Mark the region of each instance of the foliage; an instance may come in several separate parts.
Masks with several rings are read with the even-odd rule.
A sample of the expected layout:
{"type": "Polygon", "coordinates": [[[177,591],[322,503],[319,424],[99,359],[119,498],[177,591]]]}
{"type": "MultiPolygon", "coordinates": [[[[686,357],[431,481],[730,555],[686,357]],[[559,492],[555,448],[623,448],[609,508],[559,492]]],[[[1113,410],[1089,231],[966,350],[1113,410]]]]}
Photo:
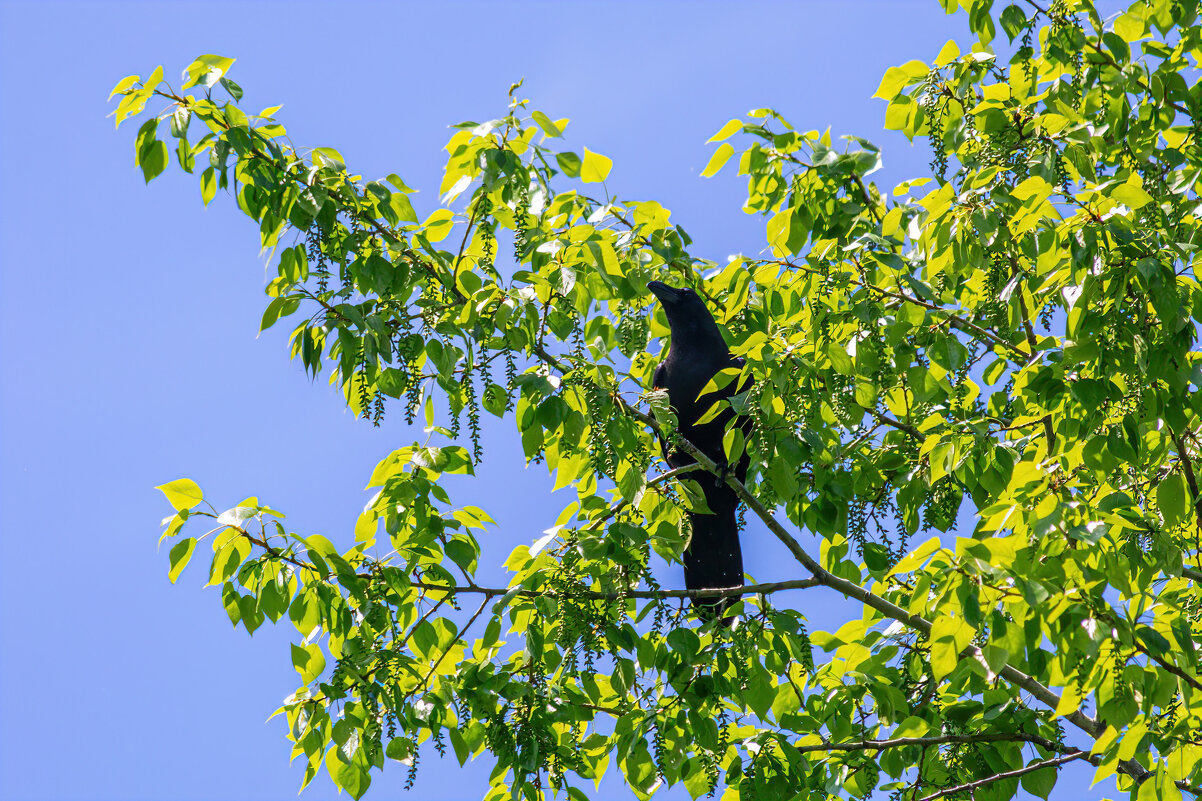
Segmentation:
{"type": "Polygon", "coordinates": [[[137,131],[137,160],[148,182],[175,160],[199,176],[203,202],[228,189],[276,257],[262,328],[293,318],[292,351],[315,376],[328,365],[354,413],[378,423],[388,404],[425,419],[442,444],[402,447],[378,465],[350,547],[287,530],[279,513],[251,498],[219,514],[186,478],[161,487],[177,513],[166,521],[173,581],[207,536],[212,542],[211,576],[231,621],[249,630],[287,617],[302,638],[291,651],[303,684],[281,707],[308,783],[321,768],[356,798],[388,758],[416,769],[424,740],[462,761],[485,752],[496,766],[485,798],[586,797],[581,784],[615,767],[641,798],[668,784],[727,798],[1012,798],[1020,788],[1047,798],[1062,763],[1084,759],[1143,801],[1201,788],[1202,495],[1198,486],[1202,361],[1195,347],[1202,300],[1196,267],[1202,92],[1192,73],[1202,56],[1196,0],[1140,0],[1106,23],[1087,0],[1010,4],[961,0],[976,42],[888,70],[880,85],[887,126],[931,145],[931,175],[883,193],[868,180],[880,153],[862,138],[837,148],[827,133],[798,131],[770,108],[722,126],[707,176],[733,161],[749,181],[745,212],[764,215],[770,255],[715,264],[690,254],[690,238],[660,203],[611,197],[604,155],[560,149],[567,122],[530,109],[514,90],[504,118],[456,126],[440,191],[445,206],[419,221],[400,177],[370,182],[350,173],[336,149],[292,147],[273,109],[247,114],[225,57],[201,56],[176,92],[155,73],[119,82],[118,125],[156,99],[169,103],[137,131]],[[754,465],[745,486],[725,478],[798,562],[791,581],[710,593],[744,597],[739,625],[728,631],[679,612],[681,592],[658,588],[647,571],[651,554],[677,561],[687,540],[693,477],[661,472],[656,435],[674,436],[663,398],[646,392],[667,325],[644,289],[651,278],[690,283],[708,298],[754,386],[729,401],[755,424],[745,443],[754,465]],[[480,410],[516,423],[525,455],[578,495],[541,541],[510,554],[508,587],[480,587],[474,579],[487,512],[453,503],[441,479],[480,462],[480,410]],[[807,632],[803,614],[776,601],[781,591],[822,585],[860,604],[864,614],[835,632],[807,632]],[[807,552],[793,533],[820,534],[820,554],[807,552]],[[450,408],[450,426],[434,425],[435,403],[450,408]],[[497,254],[511,239],[514,263],[497,254]]]}

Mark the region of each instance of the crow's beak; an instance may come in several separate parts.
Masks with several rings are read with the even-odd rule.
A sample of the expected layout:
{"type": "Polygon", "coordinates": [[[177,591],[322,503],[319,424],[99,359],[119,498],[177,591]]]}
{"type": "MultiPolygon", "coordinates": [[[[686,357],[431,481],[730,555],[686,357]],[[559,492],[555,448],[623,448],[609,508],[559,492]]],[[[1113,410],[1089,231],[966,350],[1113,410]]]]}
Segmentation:
{"type": "Polygon", "coordinates": [[[647,287],[656,297],[660,302],[666,305],[678,303],[679,299],[678,290],[663,283],[658,281],[651,281],[647,283],[647,287]]]}

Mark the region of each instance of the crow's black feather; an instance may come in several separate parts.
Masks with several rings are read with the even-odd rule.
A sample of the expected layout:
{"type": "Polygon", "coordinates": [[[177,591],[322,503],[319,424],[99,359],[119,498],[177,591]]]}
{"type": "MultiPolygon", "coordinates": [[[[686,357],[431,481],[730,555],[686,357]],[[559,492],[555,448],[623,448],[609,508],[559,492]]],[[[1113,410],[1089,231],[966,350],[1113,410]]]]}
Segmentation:
{"type": "MultiPolygon", "coordinates": [[[[701,298],[690,288],[677,289],[653,280],[647,286],[660,301],[669,322],[671,337],[667,356],[654,373],[652,386],[667,390],[669,402],[677,417],[679,434],[721,465],[726,465],[722,439],[733,414],[729,408],[704,424],[696,424],[715,401],[745,390],[747,386],[732,380],[724,387],[699,398],[699,394],[718,372],[727,368],[742,369],[744,360],[731,354],[712,315],[701,298]]],[[[685,583],[690,590],[735,587],[743,585],[743,567],[736,512],[738,504],[737,494],[721,479],[707,474],[689,475],[699,481],[711,514],[690,514],[692,537],[684,555],[685,583]]],[[[664,443],[665,458],[672,469],[692,464],[695,460],[685,452],[671,449],[664,443]]],[[[721,614],[730,603],[724,599],[697,601],[696,606],[707,616],[721,614]]],[[[733,475],[741,482],[745,480],[749,461],[745,451],[733,468],[733,475]]]]}

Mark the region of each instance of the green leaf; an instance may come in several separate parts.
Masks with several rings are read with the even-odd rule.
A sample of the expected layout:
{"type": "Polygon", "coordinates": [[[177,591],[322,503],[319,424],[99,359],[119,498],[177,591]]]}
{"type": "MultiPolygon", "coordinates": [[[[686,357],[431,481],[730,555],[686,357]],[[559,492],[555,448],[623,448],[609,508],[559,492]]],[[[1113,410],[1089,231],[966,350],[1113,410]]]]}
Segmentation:
{"type": "Polygon", "coordinates": [[[710,788],[710,777],[700,757],[695,756],[688,758],[682,767],[682,774],[685,787],[692,799],[697,799],[707,794],[710,788]]]}
{"type": "Polygon", "coordinates": [[[579,178],[581,174],[582,163],[580,158],[574,153],[570,152],[556,153],[556,159],[557,163],[566,176],[573,178],[579,178]]]}
{"type": "Polygon", "coordinates": [[[471,474],[473,471],[470,457],[466,449],[460,446],[446,446],[444,447],[425,447],[418,450],[412,455],[411,462],[434,473],[464,473],[471,474]]]}
{"type": "MultiPolygon", "coordinates": [[[[1045,767],[1045,769],[1024,775],[1022,779],[1023,789],[1032,795],[1038,796],[1045,800],[1051,794],[1057,778],[1057,771],[1052,767],[1045,767]]],[[[1030,760],[1034,762],[1040,760],[1030,760]]]]}
{"type": "Polygon", "coordinates": [[[700,175],[703,177],[710,177],[717,173],[724,165],[734,152],[734,148],[728,143],[723,142],[711,157],[707,165],[700,175]]]}
{"type": "Polygon", "coordinates": [[[743,432],[740,428],[734,427],[725,432],[723,439],[723,450],[728,464],[734,464],[743,456],[745,449],[745,440],[743,432]]]}
{"type": "Polygon", "coordinates": [[[214,167],[208,167],[202,172],[200,184],[203,204],[207,206],[215,196],[217,187],[217,182],[214,167]]]}
{"type": "Polygon", "coordinates": [[[269,303],[262,316],[259,330],[263,331],[268,329],[276,323],[279,319],[290,315],[298,309],[300,304],[300,298],[285,296],[275,298],[269,303]]]}
{"type": "Polygon", "coordinates": [[[409,760],[413,754],[412,743],[408,738],[402,737],[394,737],[388,743],[386,750],[386,756],[390,759],[401,761],[409,760]]]}
{"type": "Polygon", "coordinates": [[[320,646],[316,644],[299,645],[291,644],[292,662],[294,667],[301,676],[303,682],[307,684],[313,682],[324,672],[326,665],[326,659],[320,646]]]}
{"type": "Polygon", "coordinates": [[[880,83],[876,92],[872,97],[888,100],[893,100],[907,83],[927,74],[928,68],[924,62],[918,61],[911,61],[899,67],[891,67],[887,69],[880,83]]]}
{"type": "Polygon", "coordinates": [[[386,180],[402,193],[410,194],[416,191],[405,184],[405,183],[399,176],[394,173],[390,173],[386,178],[386,180]]]}
{"type": "Polygon", "coordinates": [[[173,137],[181,138],[186,135],[192,115],[192,111],[189,108],[179,107],[171,114],[170,121],[170,130],[173,137]]]}
{"type": "Polygon", "coordinates": [[[548,137],[562,137],[563,134],[560,128],[548,117],[541,111],[536,110],[532,112],[532,116],[535,121],[545,133],[548,137]]]}
{"type": "Polygon", "coordinates": [[[1034,175],[1029,177],[1016,186],[1012,193],[1012,197],[1021,201],[1026,201],[1035,197],[1038,203],[1046,199],[1052,194],[1054,187],[1040,176],[1034,175]]]}
{"type": "Polygon", "coordinates": [[[327,167],[339,171],[345,171],[345,160],[341,154],[337,150],[327,147],[319,147],[313,149],[313,162],[316,166],[323,167],[327,167]]]}
{"type": "Polygon", "coordinates": [[[1025,14],[1021,8],[1015,4],[1010,4],[1002,12],[999,19],[1003,29],[1007,35],[1009,40],[1013,42],[1027,25],[1027,20],[1025,14]]]}
{"type": "Polygon", "coordinates": [[[402,192],[391,193],[389,200],[389,206],[401,222],[418,223],[418,218],[416,212],[406,194],[402,192]]]}
{"type": "Polygon", "coordinates": [[[196,544],[196,539],[189,537],[180,541],[173,546],[169,554],[170,562],[169,579],[171,583],[175,583],[177,579],[190,560],[196,544]]]}
{"type": "MultiPolygon", "coordinates": [[[[370,786],[371,778],[369,771],[364,767],[359,765],[357,760],[348,757],[342,750],[348,746],[344,745],[330,748],[326,753],[325,764],[327,771],[335,785],[357,799],[361,798],[370,786]]],[[[356,745],[360,736],[357,729],[353,735],[356,745]]]]}
{"type": "Polygon", "coordinates": [[[177,160],[181,168],[188,173],[192,173],[195,161],[191,147],[186,137],[181,137],[178,142],[176,150],[177,160]]]}
{"type": "Polygon", "coordinates": [[[1190,516],[1190,503],[1185,483],[1180,473],[1174,472],[1161,481],[1156,488],[1157,503],[1165,520],[1166,526],[1174,526],[1187,521],[1190,516]]]}
{"type": "Polygon", "coordinates": [[[507,402],[507,395],[504,387],[494,383],[491,383],[486,386],[481,398],[482,406],[489,412],[498,417],[504,417],[506,410],[507,402]]]}
{"type": "Polygon", "coordinates": [[[585,147],[584,156],[580,169],[580,180],[586,183],[602,182],[606,179],[612,166],[612,160],[603,155],[590,151],[585,147]]]}
{"type": "Polygon", "coordinates": [[[713,512],[706,503],[704,491],[698,482],[692,479],[682,477],[678,478],[679,485],[685,496],[687,507],[690,512],[701,514],[709,514],[713,512]]]}
{"type": "Polygon", "coordinates": [[[190,479],[182,478],[163,485],[156,486],[166,497],[168,501],[176,511],[192,508],[203,501],[203,495],[198,485],[190,479]]]}
{"type": "Polygon", "coordinates": [[[934,62],[935,66],[943,67],[960,57],[960,50],[958,44],[953,40],[948,40],[938,54],[934,62]]]}
{"type": "Polygon", "coordinates": [[[231,583],[227,581],[223,584],[221,596],[223,606],[232,625],[237,626],[241,619],[240,596],[231,583]]]}
{"type": "Polygon", "coordinates": [[[299,592],[294,598],[288,609],[289,618],[298,631],[306,638],[321,622],[321,611],[318,601],[308,592],[299,592]]]}
{"type": "Polygon", "coordinates": [[[220,80],[221,85],[223,86],[235,101],[240,101],[243,96],[243,90],[238,84],[228,78],[222,77],[220,80]]]}
{"type": "Polygon", "coordinates": [[[146,149],[140,153],[139,160],[146,184],[163,172],[169,161],[169,153],[166,144],[160,140],[156,139],[149,143],[146,149]]]}

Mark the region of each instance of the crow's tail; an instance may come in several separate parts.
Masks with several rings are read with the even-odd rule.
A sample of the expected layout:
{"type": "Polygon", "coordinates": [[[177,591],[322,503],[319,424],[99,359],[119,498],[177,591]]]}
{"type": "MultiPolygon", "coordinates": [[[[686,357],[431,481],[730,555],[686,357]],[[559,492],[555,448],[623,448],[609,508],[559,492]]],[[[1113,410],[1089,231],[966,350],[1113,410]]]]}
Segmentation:
{"type": "MultiPolygon", "coordinates": [[[[684,557],[686,587],[691,590],[738,587],[743,585],[743,563],[734,504],[711,504],[711,509],[716,505],[720,507],[714,514],[691,514],[692,536],[684,557]]],[[[693,604],[703,618],[710,619],[723,614],[734,598],[694,599],[693,604]]],[[[723,621],[728,627],[734,618],[724,616],[723,621]]]]}

